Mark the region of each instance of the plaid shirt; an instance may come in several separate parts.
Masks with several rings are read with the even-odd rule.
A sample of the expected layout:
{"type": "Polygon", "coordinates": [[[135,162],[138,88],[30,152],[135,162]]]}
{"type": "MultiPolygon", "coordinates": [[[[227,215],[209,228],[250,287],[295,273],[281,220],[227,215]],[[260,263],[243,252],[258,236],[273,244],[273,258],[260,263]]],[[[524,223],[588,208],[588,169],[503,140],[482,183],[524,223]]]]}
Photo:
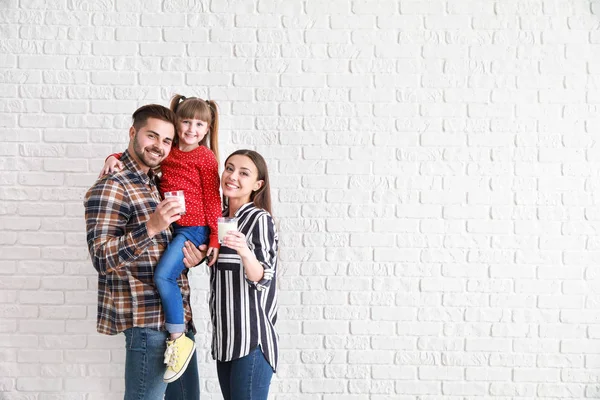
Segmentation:
{"type": "MultiPolygon", "coordinates": [[[[98,271],[98,302],[97,329],[100,333],[113,335],[132,327],[146,327],[158,330],[164,330],[164,315],[160,298],[153,281],[154,269],[172,237],[170,230],[164,231],[151,238],[147,235],[146,222],[161,200],[151,170],[148,175],[140,169],[127,150],[120,159],[124,166],[123,171],[99,179],[87,192],[84,201],[88,246],[94,268],[98,271]]],[[[190,290],[186,272],[177,279],[183,296],[185,320],[189,329],[194,330],[190,300],[190,290]]]]}

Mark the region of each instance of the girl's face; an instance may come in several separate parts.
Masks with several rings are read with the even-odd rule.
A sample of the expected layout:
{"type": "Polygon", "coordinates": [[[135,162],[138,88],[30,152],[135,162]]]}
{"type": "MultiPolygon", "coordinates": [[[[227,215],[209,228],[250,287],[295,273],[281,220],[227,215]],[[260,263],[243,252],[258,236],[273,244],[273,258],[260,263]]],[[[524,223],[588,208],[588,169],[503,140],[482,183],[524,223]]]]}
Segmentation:
{"type": "Polygon", "coordinates": [[[244,204],[250,201],[251,192],[258,190],[263,185],[264,181],[258,179],[258,171],[255,165],[249,157],[242,155],[233,155],[227,161],[221,179],[221,183],[224,196],[228,197],[230,201],[232,200],[239,201],[244,204]]]}
{"type": "Polygon", "coordinates": [[[178,126],[179,145],[187,149],[198,147],[201,140],[204,138],[208,131],[209,127],[207,122],[202,120],[196,119],[181,119],[178,126]]]}

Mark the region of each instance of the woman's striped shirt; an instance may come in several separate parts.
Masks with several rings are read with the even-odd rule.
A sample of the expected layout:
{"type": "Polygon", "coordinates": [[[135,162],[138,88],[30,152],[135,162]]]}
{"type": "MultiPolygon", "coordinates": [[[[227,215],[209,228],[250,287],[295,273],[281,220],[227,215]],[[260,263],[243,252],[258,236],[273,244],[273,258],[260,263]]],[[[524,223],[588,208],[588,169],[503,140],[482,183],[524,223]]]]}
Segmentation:
{"type": "MultiPolygon", "coordinates": [[[[259,345],[272,370],[276,371],[278,356],[277,336],[274,326],[277,319],[277,299],[276,278],[278,235],[271,215],[266,211],[257,207],[252,203],[246,203],[235,214],[238,219],[238,230],[245,234],[249,248],[264,268],[264,276],[258,283],[247,279],[241,259],[235,250],[222,246],[215,266],[211,268],[210,281],[211,286],[210,299],[211,318],[213,327],[212,355],[215,360],[226,362],[241,358],[247,355],[259,345]]],[[[229,215],[227,209],[223,215],[229,215]]]]}

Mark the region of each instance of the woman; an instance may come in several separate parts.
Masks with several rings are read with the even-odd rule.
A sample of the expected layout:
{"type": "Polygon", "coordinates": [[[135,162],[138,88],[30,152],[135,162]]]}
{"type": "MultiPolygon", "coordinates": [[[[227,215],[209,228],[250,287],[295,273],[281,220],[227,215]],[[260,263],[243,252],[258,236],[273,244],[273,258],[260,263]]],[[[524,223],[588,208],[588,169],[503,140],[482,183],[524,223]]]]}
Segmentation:
{"type": "MultiPolygon", "coordinates": [[[[210,270],[210,307],[213,329],[212,354],[217,363],[218,378],[224,399],[266,400],[272,376],[276,369],[278,356],[277,334],[274,327],[277,317],[277,300],[276,281],[278,237],[271,213],[270,185],[266,163],[261,155],[252,150],[238,150],[227,157],[221,181],[225,217],[238,217],[238,231],[228,231],[223,241],[216,265],[210,270]]],[[[186,252],[195,251],[188,243],[186,252]]]]}

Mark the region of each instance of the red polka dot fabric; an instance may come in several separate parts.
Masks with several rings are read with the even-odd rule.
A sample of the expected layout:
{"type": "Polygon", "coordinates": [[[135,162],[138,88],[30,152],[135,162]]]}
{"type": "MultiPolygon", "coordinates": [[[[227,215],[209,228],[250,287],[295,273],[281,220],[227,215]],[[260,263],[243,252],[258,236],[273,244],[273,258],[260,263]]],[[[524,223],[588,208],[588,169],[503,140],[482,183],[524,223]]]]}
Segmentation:
{"type": "Polygon", "coordinates": [[[218,238],[217,219],[222,213],[222,207],[220,193],[220,180],[218,172],[218,164],[214,155],[210,149],[203,145],[191,151],[184,152],[175,147],[172,148],[170,154],[161,164],[162,176],[160,183],[160,193],[179,190],[184,190],[186,213],[177,223],[182,226],[208,226],[210,230],[209,246],[219,248],[218,238]]]}

